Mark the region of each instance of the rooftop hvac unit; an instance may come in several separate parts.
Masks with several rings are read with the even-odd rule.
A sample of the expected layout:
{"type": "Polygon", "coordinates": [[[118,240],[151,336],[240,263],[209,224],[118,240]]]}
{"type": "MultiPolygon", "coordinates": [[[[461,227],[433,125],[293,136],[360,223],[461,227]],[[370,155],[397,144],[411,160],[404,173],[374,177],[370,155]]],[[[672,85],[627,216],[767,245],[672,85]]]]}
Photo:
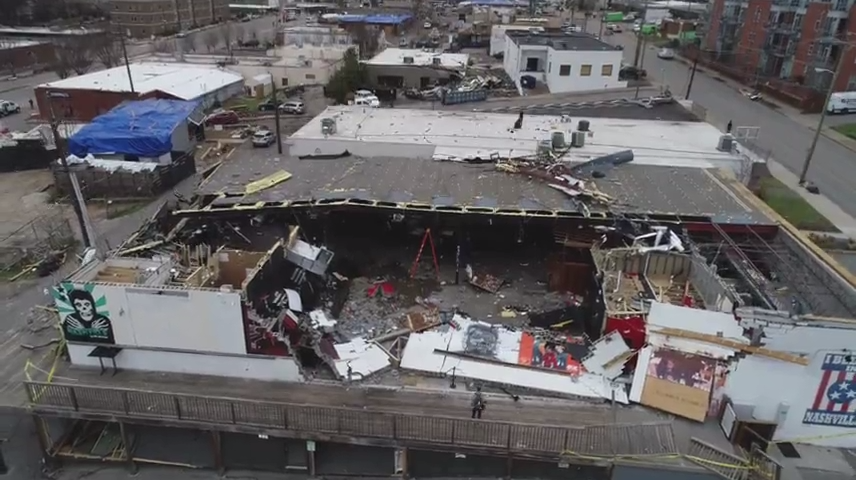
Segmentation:
{"type": "Polygon", "coordinates": [[[587,120],[581,120],[578,122],[578,126],[577,130],[581,132],[588,132],[590,127],[590,122],[587,120]]]}
{"type": "Polygon", "coordinates": [[[541,160],[544,161],[550,160],[552,157],[553,146],[551,140],[544,140],[538,142],[536,153],[537,157],[541,160]]]}
{"type": "Polygon", "coordinates": [[[432,64],[434,65],[438,65],[438,66],[442,64],[442,61],[440,57],[435,57],[433,58],[432,59],[432,64]]]}
{"type": "Polygon", "coordinates": [[[321,118],[321,131],[323,135],[332,135],[336,133],[336,120],[333,118],[321,118]]]}
{"type": "Polygon", "coordinates": [[[571,146],[577,148],[581,148],[585,146],[586,133],[582,131],[573,131],[571,139],[571,146]]]}
{"type": "Polygon", "coordinates": [[[414,58],[410,56],[407,56],[403,57],[403,63],[406,64],[413,64],[414,62],[414,58]]]}
{"type": "Polygon", "coordinates": [[[566,147],[565,132],[556,130],[551,133],[551,141],[553,149],[563,149],[566,147]]]}
{"type": "Polygon", "coordinates": [[[729,134],[725,134],[720,136],[717,147],[717,150],[724,152],[731,152],[734,146],[734,138],[729,134]]]}

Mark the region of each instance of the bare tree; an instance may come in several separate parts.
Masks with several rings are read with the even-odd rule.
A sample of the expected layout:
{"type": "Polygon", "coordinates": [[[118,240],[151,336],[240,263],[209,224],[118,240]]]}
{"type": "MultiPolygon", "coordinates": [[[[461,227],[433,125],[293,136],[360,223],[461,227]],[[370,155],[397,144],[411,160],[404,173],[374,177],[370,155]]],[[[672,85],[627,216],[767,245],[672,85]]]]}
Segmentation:
{"type": "Polygon", "coordinates": [[[233,36],[235,41],[240,45],[245,41],[246,33],[243,27],[239,24],[235,24],[233,27],[233,36]]]}
{"type": "Polygon", "coordinates": [[[351,31],[351,35],[359,49],[359,54],[361,58],[370,58],[376,54],[379,48],[379,32],[373,27],[369,27],[363,24],[356,24],[351,31]]]}
{"type": "Polygon", "coordinates": [[[119,41],[115,36],[107,34],[108,35],[101,35],[92,38],[92,48],[94,56],[97,60],[103,64],[105,68],[110,68],[119,65],[122,59],[122,49],[119,41]]]}
{"type": "Polygon", "coordinates": [[[234,39],[234,31],[233,26],[229,21],[219,27],[221,38],[227,49],[230,53],[232,50],[232,43],[234,39]]]}
{"type": "Polygon", "coordinates": [[[205,34],[203,39],[206,47],[209,52],[218,45],[219,39],[216,30],[210,28],[205,34]]]}
{"type": "Polygon", "coordinates": [[[175,51],[175,46],[172,40],[166,39],[157,41],[154,45],[155,52],[160,53],[171,53],[175,51]]]}
{"type": "Polygon", "coordinates": [[[0,67],[7,71],[9,75],[14,76],[16,75],[15,57],[13,49],[16,44],[12,41],[5,39],[0,40],[0,67]]]}
{"type": "Polygon", "coordinates": [[[67,78],[73,72],[79,75],[86,73],[92,65],[95,58],[92,39],[81,34],[80,36],[65,38],[54,43],[54,59],[52,69],[60,78],[67,78]]]}

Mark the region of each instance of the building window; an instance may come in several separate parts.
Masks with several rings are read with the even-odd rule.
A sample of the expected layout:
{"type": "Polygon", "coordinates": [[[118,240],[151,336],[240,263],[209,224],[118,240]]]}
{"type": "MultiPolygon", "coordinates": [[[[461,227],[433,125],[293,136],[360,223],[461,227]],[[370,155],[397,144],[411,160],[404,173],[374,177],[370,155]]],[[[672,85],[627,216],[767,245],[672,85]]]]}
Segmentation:
{"type": "Polygon", "coordinates": [[[562,76],[570,76],[571,72],[571,65],[560,65],[559,75],[562,76]]]}
{"type": "Polygon", "coordinates": [[[612,76],[613,72],[613,65],[609,64],[611,65],[602,65],[601,71],[601,75],[607,77],[608,77],[612,76]]]}
{"type": "Polygon", "coordinates": [[[822,20],[817,20],[815,23],[814,27],[814,31],[818,31],[820,29],[821,21],[822,20]]]}
{"type": "Polygon", "coordinates": [[[307,73],[305,76],[306,80],[315,80],[316,77],[315,74],[313,74],[307,73]]]}
{"type": "Polygon", "coordinates": [[[811,57],[814,53],[814,45],[813,43],[808,45],[807,56],[811,57]]]}
{"type": "Polygon", "coordinates": [[[288,86],[288,79],[286,78],[282,78],[281,81],[281,85],[284,86],[288,86]]]}
{"type": "Polygon", "coordinates": [[[583,77],[591,76],[592,65],[582,65],[580,69],[580,76],[585,76],[583,77]]]}

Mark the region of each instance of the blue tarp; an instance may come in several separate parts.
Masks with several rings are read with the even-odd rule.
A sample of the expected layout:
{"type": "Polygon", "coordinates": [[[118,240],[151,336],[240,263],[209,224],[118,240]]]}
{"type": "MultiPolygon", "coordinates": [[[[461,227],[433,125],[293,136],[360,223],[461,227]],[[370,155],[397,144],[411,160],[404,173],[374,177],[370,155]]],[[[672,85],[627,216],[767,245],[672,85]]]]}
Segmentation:
{"type": "Polygon", "coordinates": [[[99,116],[72,136],[68,142],[69,152],[79,157],[84,157],[88,154],[105,154],[110,153],[143,157],[158,157],[172,150],[171,136],[176,127],[183,124],[198,106],[199,102],[174,100],[158,100],[152,99],[122,103],[107,113],[99,116]]]}
{"type": "Polygon", "coordinates": [[[412,15],[406,14],[386,14],[360,15],[352,14],[350,15],[343,15],[338,18],[339,23],[363,23],[375,25],[399,25],[404,23],[413,18],[412,15]]]}

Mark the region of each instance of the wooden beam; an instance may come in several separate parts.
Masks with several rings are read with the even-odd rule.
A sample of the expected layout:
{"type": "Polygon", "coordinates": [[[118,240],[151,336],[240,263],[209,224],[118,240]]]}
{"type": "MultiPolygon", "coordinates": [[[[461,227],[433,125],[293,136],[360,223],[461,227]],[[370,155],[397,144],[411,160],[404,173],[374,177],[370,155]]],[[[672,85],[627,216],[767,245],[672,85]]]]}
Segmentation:
{"type": "Polygon", "coordinates": [[[809,364],[809,359],[804,357],[792,354],[770,350],[762,347],[756,347],[736,341],[714,335],[700,333],[679,329],[663,327],[649,330],[652,333],[668,336],[703,342],[721,346],[735,350],[797,364],[805,366],[809,364]]]}

